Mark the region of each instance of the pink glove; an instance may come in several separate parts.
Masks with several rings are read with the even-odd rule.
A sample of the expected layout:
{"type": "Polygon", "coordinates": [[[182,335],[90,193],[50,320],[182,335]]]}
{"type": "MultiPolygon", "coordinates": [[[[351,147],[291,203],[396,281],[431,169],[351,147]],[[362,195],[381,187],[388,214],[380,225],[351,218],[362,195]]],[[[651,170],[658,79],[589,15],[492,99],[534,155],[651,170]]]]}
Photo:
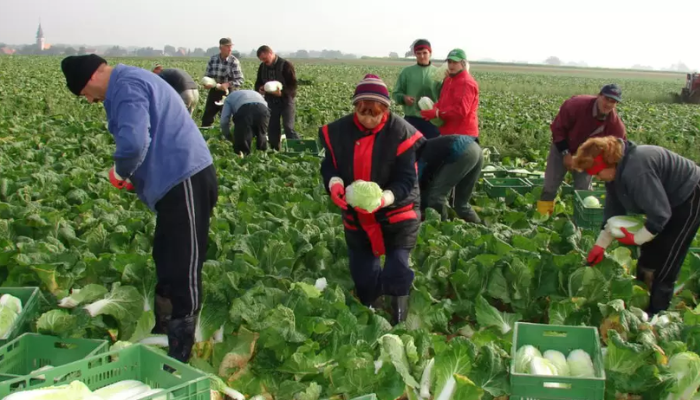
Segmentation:
{"type": "Polygon", "coordinates": [[[589,253],[587,259],[588,264],[591,266],[597,265],[599,263],[603,260],[605,252],[604,248],[598,245],[595,245],[589,253]]]}
{"type": "Polygon", "coordinates": [[[330,193],[332,201],[339,207],[344,210],[347,210],[347,203],[345,199],[345,189],[343,183],[337,183],[332,185],[330,189],[330,193]]]}
{"type": "Polygon", "coordinates": [[[110,183],[115,187],[119,189],[125,188],[129,191],[134,191],[135,188],[129,179],[125,180],[120,176],[117,173],[114,166],[109,170],[109,175],[110,183]]]}
{"type": "Polygon", "coordinates": [[[438,109],[436,108],[432,108],[434,109],[427,110],[423,110],[420,112],[422,117],[426,120],[431,120],[437,118],[438,114],[438,109]]]}

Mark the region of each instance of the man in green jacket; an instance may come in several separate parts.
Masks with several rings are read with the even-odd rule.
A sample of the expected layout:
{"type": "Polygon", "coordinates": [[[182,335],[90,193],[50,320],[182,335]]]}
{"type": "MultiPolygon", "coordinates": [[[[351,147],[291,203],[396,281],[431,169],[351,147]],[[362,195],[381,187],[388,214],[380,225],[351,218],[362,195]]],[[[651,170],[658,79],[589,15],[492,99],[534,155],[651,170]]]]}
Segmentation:
{"type": "Polygon", "coordinates": [[[434,76],[438,68],[431,64],[432,49],[429,41],[424,39],[417,39],[411,47],[416,57],[417,63],[402,70],[393,91],[393,98],[396,103],[403,106],[405,116],[405,120],[417,129],[428,139],[434,138],[439,136],[439,132],[438,127],[422,118],[418,104],[420,97],[429,97],[434,103],[438,99],[442,79],[435,81],[434,76]]]}

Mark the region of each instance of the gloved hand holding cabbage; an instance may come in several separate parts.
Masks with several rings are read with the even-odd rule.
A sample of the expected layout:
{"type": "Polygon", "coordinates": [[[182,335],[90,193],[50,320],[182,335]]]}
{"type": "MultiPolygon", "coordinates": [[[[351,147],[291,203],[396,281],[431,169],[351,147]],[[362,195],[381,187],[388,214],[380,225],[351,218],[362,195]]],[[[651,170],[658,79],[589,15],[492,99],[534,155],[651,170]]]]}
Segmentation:
{"type": "Polygon", "coordinates": [[[355,210],[361,213],[373,213],[382,208],[393,204],[394,200],[394,196],[392,192],[388,190],[382,191],[378,184],[371,181],[357,180],[346,188],[346,199],[348,204],[355,208],[355,210]]]}

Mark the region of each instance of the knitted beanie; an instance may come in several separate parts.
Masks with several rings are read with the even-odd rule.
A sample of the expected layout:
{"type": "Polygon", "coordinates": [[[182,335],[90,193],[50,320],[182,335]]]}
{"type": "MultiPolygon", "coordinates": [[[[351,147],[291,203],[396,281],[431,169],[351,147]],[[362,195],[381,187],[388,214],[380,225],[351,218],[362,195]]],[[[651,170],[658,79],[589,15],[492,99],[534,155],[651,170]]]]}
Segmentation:
{"type": "Polygon", "coordinates": [[[92,54],[87,55],[73,56],[69,56],[63,59],[61,65],[62,71],[66,79],[67,86],[71,92],[78,96],[87,84],[96,70],[103,64],[107,64],[107,61],[98,55],[92,54]]]}
{"type": "Polygon", "coordinates": [[[356,87],[353,99],[353,105],[362,100],[370,100],[379,102],[389,107],[391,102],[388,89],[384,82],[377,76],[372,74],[367,74],[361,82],[356,87]]]}

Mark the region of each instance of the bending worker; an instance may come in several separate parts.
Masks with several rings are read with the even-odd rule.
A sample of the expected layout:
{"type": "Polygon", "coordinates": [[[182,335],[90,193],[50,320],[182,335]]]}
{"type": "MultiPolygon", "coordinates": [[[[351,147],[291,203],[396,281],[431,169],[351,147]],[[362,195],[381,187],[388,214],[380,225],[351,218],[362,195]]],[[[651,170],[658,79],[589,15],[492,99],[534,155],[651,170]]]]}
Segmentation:
{"type": "Polygon", "coordinates": [[[482,149],[473,137],[465,135],[445,135],[427,141],[421,152],[418,164],[422,208],[429,207],[434,209],[440,213],[443,220],[447,220],[447,198],[454,187],[454,208],[459,218],[465,221],[480,224],[481,220],[469,203],[476,183],[480,175],[483,161],[482,149]]]}
{"type": "Polygon", "coordinates": [[[551,124],[552,140],[546,165],[543,188],[540,198],[537,204],[537,209],[540,213],[552,215],[557,194],[568,170],[573,174],[575,190],[591,190],[591,177],[585,173],[574,171],[572,167],[572,160],[580,145],[590,137],[599,137],[610,136],[625,139],[626,133],[625,126],[617,114],[616,109],[617,104],[623,100],[621,90],[616,84],[610,84],[603,87],[598,96],[582,95],[574,96],[565,101],[560,108],[559,113],[551,124]]]}
{"type": "Polygon", "coordinates": [[[195,339],[195,331],[202,298],[201,268],[205,259],[208,240],[210,216],[218,198],[218,185],[212,157],[202,136],[177,93],[162,79],[144,69],[120,64],[111,68],[101,56],[91,55],[65,57],[61,65],[69,90],[77,96],[84,96],[90,103],[103,102],[108,121],[108,128],[115,140],[114,166],[110,171],[110,182],[117,188],[133,189],[141,200],[157,215],[152,251],[157,276],[155,306],[156,324],[152,333],[167,334],[169,346],[168,355],[183,362],[188,362],[195,339]]]}
{"type": "Polygon", "coordinates": [[[349,257],[350,272],[354,282],[357,297],[365,306],[376,305],[383,295],[391,296],[393,324],[404,321],[407,316],[409,293],[415,275],[409,265],[409,253],[415,246],[420,225],[419,192],[416,170],[416,150],[422,146],[425,140],[420,132],[403,119],[389,111],[390,101],[389,93],[383,81],[375,75],[366,75],[356,88],[353,100],[354,112],[320,128],[319,137],[325,149],[325,157],[320,165],[324,184],[333,202],[341,208],[349,257]],[[381,204],[378,208],[369,212],[356,208],[349,207],[345,199],[345,188],[357,180],[373,181],[383,189],[381,204]],[[384,269],[380,264],[381,255],[386,256],[384,269]]]}
{"type": "Polygon", "coordinates": [[[199,101],[199,93],[197,84],[194,80],[188,73],[181,69],[175,68],[170,68],[164,69],[160,64],[156,64],[153,72],[158,75],[168,83],[180,96],[184,102],[191,117],[199,101]]]}
{"type": "Polygon", "coordinates": [[[246,155],[250,154],[252,140],[255,136],[257,150],[264,151],[267,149],[267,133],[270,116],[270,111],[264,97],[256,91],[250,90],[238,90],[226,97],[221,115],[220,125],[223,136],[227,139],[233,142],[234,153],[246,155]],[[230,133],[230,125],[232,119],[234,126],[233,137],[230,133]]]}
{"type": "MultiPolygon", "coordinates": [[[[639,145],[613,137],[589,138],[579,149],[572,162],[574,168],[606,182],[606,194],[604,214],[604,224],[610,217],[628,214],[642,214],[646,216],[646,222],[640,230],[632,233],[623,228],[624,237],[616,240],[625,245],[640,246],[641,253],[637,265],[637,279],[650,285],[650,303],[646,313],[652,316],[668,308],[674,292],[674,285],[690,247],[700,226],[700,168],[692,161],[662,147],[647,145],[639,145]]],[[[594,265],[603,260],[605,248],[615,239],[603,226],[595,244],[588,256],[588,263],[594,265]]]]}

